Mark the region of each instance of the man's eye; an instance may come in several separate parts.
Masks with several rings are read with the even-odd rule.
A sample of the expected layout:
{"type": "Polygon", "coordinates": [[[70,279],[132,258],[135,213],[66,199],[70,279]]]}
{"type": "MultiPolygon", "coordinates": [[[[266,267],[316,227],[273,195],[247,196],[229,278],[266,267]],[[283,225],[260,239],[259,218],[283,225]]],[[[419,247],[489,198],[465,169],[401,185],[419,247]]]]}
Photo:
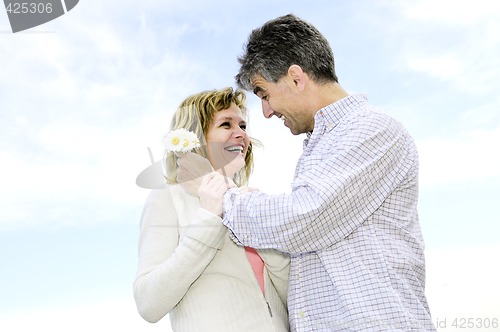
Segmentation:
{"type": "Polygon", "coordinates": [[[230,125],[230,123],[228,122],[224,122],[222,123],[221,123],[220,127],[229,127],[230,125]]]}
{"type": "Polygon", "coordinates": [[[240,128],[246,131],[247,127],[247,126],[245,123],[244,125],[240,125],[240,128]]]}

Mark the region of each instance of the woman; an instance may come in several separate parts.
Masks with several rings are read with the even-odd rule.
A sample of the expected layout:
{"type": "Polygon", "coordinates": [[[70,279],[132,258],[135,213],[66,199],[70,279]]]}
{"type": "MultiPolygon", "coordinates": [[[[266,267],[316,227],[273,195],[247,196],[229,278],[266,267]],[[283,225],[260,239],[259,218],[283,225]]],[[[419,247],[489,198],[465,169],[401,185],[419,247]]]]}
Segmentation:
{"type": "MultiPolygon", "coordinates": [[[[152,190],[144,207],[140,229],[138,270],[134,286],[134,294],[139,314],[148,322],[157,322],[168,313],[174,332],[193,331],[288,331],[288,322],[286,302],[289,268],[289,257],[274,250],[259,250],[238,246],[231,240],[229,232],[221,223],[222,206],[207,200],[202,201],[176,182],[176,155],[171,153],[166,156],[167,189],[152,190]]],[[[246,184],[253,165],[252,143],[246,132],[245,114],[245,92],[227,89],[207,91],[189,97],[179,106],[172,120],[171,130],[183,128],[196,133],[202,144],[195,152],[207,158],[218,173],[212,173],[208,178],[231,179],[238,185],[246,184]]],[[[227,190],[226,181],[219,181],[220,188],[211,188],[218,182],[205,180],[199,190],[227,190]]]]}

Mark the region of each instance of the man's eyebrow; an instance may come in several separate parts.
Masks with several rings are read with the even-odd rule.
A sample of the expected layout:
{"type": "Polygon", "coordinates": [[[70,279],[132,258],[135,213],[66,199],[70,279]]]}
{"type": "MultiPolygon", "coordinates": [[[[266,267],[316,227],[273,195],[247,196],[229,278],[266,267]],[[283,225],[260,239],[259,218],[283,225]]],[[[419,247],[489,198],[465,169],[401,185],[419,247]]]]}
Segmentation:
{"type": "Polygon", "coordinates": [[[264,90],[260,87],[256,87],[253,89],[253,93],[256,95],[260,92],[264,90]]]}

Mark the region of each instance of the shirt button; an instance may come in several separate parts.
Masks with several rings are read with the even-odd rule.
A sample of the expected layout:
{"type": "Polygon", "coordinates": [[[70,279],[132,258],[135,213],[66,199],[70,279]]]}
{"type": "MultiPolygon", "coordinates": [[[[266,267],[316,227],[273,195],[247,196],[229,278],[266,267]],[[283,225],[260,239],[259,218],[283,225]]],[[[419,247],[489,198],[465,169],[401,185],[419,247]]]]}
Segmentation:
{"type": "Polygon", "coordinates": [[[304,318],[305,314],[304,311],[300,311],[299,313],[299,317],[302,318],[304,318]]]}

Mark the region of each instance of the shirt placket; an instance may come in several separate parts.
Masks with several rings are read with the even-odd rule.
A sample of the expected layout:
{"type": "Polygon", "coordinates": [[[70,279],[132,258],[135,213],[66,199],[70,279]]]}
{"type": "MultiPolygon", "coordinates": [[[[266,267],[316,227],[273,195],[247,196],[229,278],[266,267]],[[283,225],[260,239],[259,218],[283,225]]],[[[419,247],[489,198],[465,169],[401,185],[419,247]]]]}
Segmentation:
{"type": "Polygon", "coordinates": [[[301,254],[293,258],[294,262],[294,268],[295,272],[292,277],[293,283],[294,294],[294,298],[293,302],[295,305],[291,310],[290,314],[293,315],[293,319],[295,323],[295,327],[292,331],[300,332],[304,332],[311,331],[307,313],[306,290],[302,282],[303,266],[303,255],[301,254]]]}

